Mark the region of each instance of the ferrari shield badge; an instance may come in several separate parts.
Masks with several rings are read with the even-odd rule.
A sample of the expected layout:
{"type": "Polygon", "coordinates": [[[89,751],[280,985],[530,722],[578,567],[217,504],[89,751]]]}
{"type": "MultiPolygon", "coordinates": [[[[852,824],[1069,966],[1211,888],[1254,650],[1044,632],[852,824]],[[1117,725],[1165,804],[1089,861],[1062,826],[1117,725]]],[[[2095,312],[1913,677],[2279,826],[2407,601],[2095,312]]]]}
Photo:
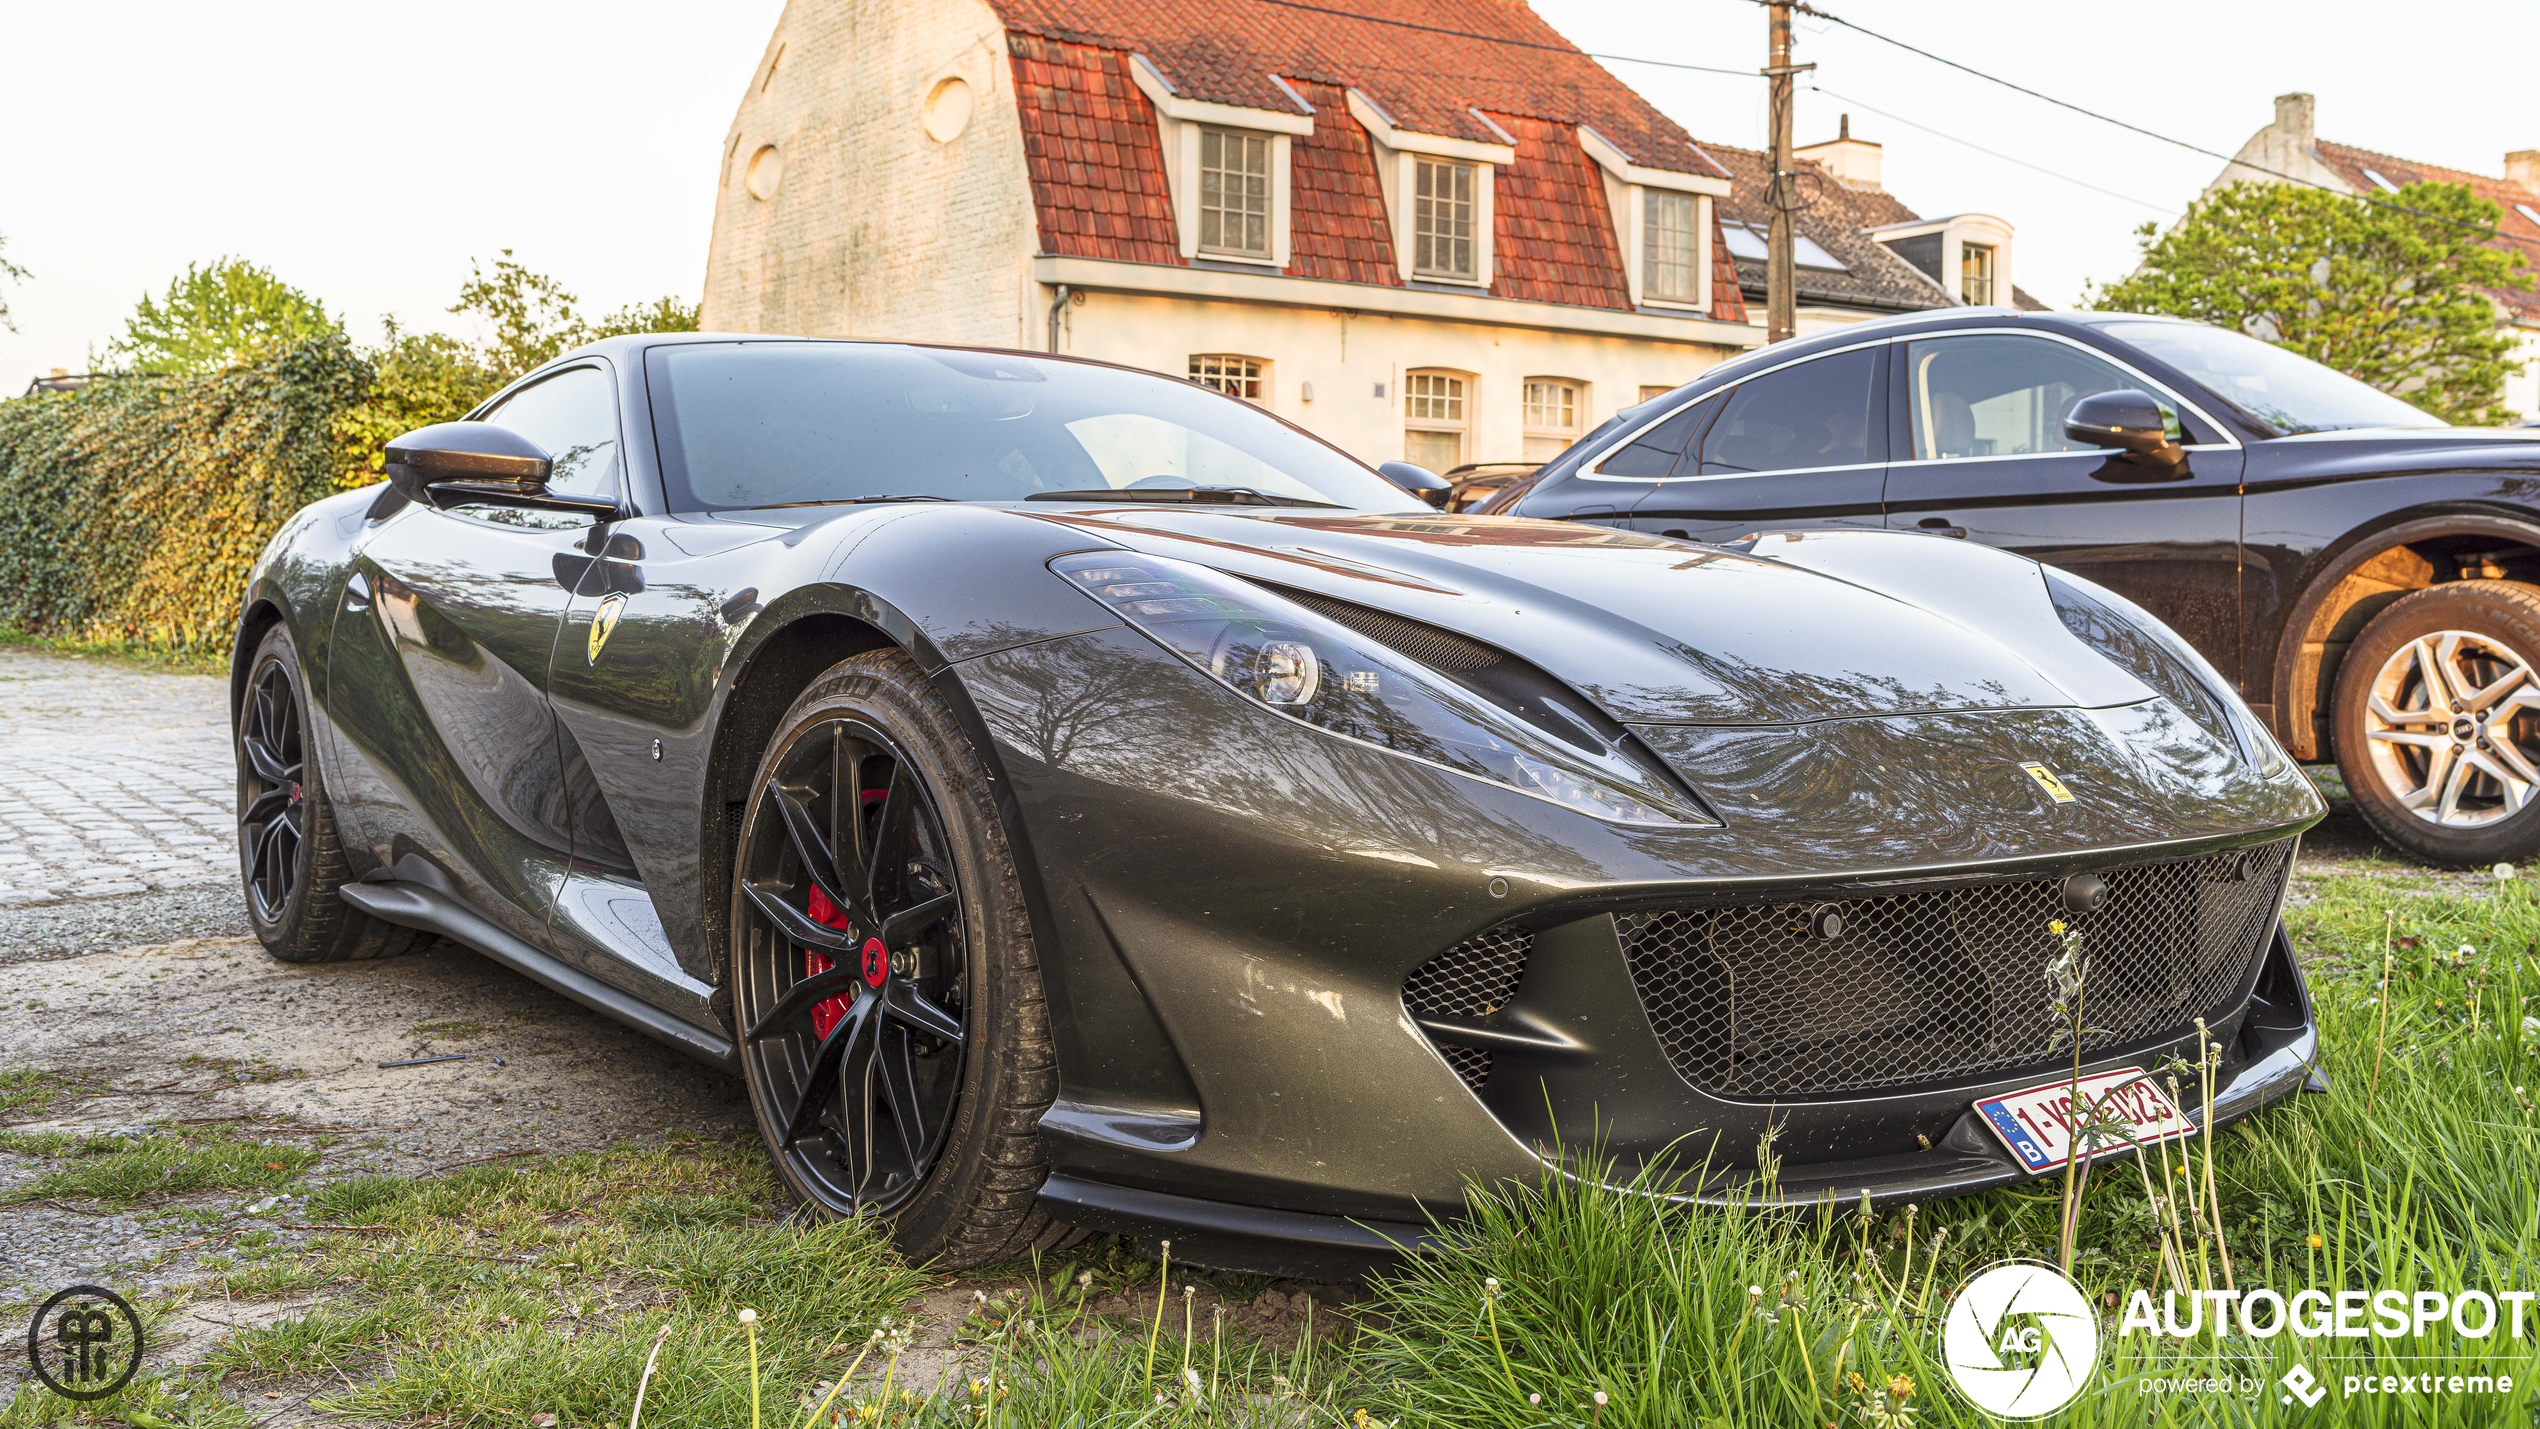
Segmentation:
{"type": "MultiPolygon", "coordinates": [[[[2032,761],[2023,763],[2022,767],[2030,776],[2051,798],[2058,805],[2075,802],[2075,797],[2059,777],[2042,763],[2032,761]]],[[[603,639],[604,635],[594,634],[594,648],[595,654],[598,640],[603,639]]]]}
{"type": "Polygon", "coordinates": [[[588,662],[595,665],[599,655],[616,627],[627,598],[623,593],[614,593],[603,598],[597,607],[589,630],[587,648],[588,662]]]}

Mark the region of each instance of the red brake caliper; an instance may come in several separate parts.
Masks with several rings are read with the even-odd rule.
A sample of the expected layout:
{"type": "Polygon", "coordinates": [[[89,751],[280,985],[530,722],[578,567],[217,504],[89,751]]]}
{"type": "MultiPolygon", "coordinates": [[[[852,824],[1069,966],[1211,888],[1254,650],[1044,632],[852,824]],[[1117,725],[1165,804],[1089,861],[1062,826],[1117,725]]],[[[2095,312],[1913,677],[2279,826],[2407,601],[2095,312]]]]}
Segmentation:
{"type": "MultiPolygon", "coordinates": [[[[838,1022],[852,1010],[852,997],[836,996],[825,1000],[815,1006],[810,1013],[816,1036],[825,1039],[838,1022]]],[[[844,911],[837,908],[815,885],[809,892],[807,913],[812,920],[827,926],[842,928],[850,927],[850,920],[844,911]]],[[[834,965],[830,958],[816,951],[803,949],[806,976],[826,971],[834,965]]]]}

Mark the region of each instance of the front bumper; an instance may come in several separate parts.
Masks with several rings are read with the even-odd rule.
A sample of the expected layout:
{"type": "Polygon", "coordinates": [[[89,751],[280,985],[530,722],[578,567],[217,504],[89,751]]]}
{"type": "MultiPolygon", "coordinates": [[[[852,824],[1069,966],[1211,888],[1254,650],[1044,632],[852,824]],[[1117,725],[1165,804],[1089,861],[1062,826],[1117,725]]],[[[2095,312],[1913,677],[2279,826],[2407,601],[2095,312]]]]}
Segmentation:
{"type": "MultiPolygon", "coordinates": [[[[1042,1203],[1058,1218],[1091,1229],[1128,1235],[1153,1255],[1169,1240],[1175,1259],[1238,1270],[1326,1278],[1345,1277],[1388,1265],[1455,1234],[1452,1214],[1424,1224],[1315,1214],[1203,1199],[1054,1174],[1039,1192],[1042,1203]]],[[[1975,1100],[2037,1079],[2030,1072],[1996,1087],[1963,1088],[1946,1094],[1962,1107],[1946,1134],[1927,1150],[1782,1165],[1770,1201],[1783,1207],[1853,1206],[1866,1197],[1878,1209],[1964,1195],[2057,1174],[2030,1172],[2008,1153],[1973,1110],[1975,1100]]],[[[2326,1093],[2330,1086],[2318,1067],[2318,1032],[2290,939],[2279,921],[2272,930],[2261,971],[2231,1039],[2210,1111],[2210,1125],[2219,1130],[2305,1090],[2326,1093]]],[[[1704,1177],[1697,1168],[1688,1202],[1756,1204],[1761,1194],[1750,1168],[1722,1168],[1704,1177]]],[[[2158,1065],[2171,1052],[2194,1053],[2192,1038],[2185,1046],[2085,1060],[2084,1075],[2131,1065],[2158,1065]]],[[[1811,1109],[1799,1106],[1784,1129],[1795,1138],[1808,1131],[1811,1109]]],[[[2208,1109],[2190,1102],[2183,1109],[2198,1126],[2208,1125],[2208,1109]]],[[[2122,1148],[2104,1154],[2103,1160],[2135,1154],[2122,1148]]],[[[1860,1110],[1861,1103],[1841,1104],[1847,1118],[1860,1110]]]]}

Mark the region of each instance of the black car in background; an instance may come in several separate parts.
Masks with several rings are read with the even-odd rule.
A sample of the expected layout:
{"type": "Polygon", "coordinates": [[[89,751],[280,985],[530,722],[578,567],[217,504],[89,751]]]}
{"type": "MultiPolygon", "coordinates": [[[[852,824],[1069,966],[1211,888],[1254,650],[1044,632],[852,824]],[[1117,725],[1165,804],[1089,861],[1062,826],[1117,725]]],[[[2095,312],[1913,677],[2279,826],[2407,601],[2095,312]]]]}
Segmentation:
{"type": "Polygon", "coordinates": [[[1579,521],[1719,544],[1767,530],[1878,526],[1998,546],[2070,571],[2126,595],[2170,624],[2223,672],[2298,759],[2336,759],[2361,811],[2393,842],[2426,859],[2463,866],[2525,857],[2540,847],[2540,544],[2540,431],[2452,428],[2389,396],[2269,343],[2196,323],[2126,314],[2035,314],[1978,308],[1869,323],[1782,344],[1727,362],[1686,387],[1623,412],[1482,511],[1579,521]]]}

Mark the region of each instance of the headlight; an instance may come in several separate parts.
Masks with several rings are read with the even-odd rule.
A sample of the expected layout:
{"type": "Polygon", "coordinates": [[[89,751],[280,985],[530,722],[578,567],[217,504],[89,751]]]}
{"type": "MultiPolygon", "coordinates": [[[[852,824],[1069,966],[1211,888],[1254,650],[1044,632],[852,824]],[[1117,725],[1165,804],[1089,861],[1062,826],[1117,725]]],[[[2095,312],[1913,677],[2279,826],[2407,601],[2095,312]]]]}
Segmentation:
{"type": "Polygon", "coordinates": [[[1184,561],[1125,553],[1086,553],[1055,560],[1050,567],[1170,652],[1271,712],[1335,735],[1617,823],[1672,826],[1715,825],[1663,773],[1632,758],[1621,739],[1607,743],[1582,725],[1577,732],[1597,748],[1556,736],[1449,677],[1258,585],[1184,561]]]}
{"type": "Polygon", "coordinates": [[[2231,747],[2260,772],[2271,776],[2285,766],[2286,755],[2211,663],[2172,630],[2128,599],[2086,580],[2050,568],[2044,571],[2050,596],[2064,625],[2074,636],[2163,695],[2219,741],[2231,747]]]}

